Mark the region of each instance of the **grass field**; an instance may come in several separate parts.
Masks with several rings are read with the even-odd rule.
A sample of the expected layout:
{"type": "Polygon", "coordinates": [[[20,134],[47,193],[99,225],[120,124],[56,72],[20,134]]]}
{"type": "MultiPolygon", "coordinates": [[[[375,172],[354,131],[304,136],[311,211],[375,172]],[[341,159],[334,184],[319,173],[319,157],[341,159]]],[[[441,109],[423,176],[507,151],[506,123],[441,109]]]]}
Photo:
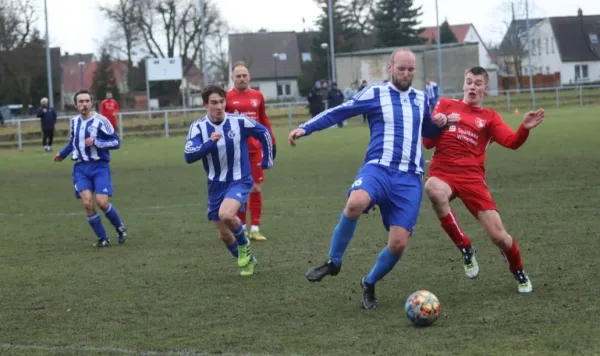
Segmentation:
{"type": "MultiPolygon", "coordinates": [[[[423,202],[418,227],[400,264],[378,285],[379,309],[368,312],[360,308],[360,278],[370,270],[387,238],[377,211],[362,218],[340,275],[312,285],[303,278],[307,269],[326,260],[330,236],[345,201],[346,191],[360,166],[368,139],[367,128],[359,125],[324,131],[301,141],[295,150],[285,144],[286,129],[277,130],[278,156],[264,186],[263,230],[269,241],[253,244],[259,263],[255,277],[240,278],[234,261],[220,242],[205,213],[205,175],[200,164],[186,165],[183,159],[183,138],[125,138],[121,149],[113,153],[113,180],[116,195],[113,202],[128,226],[130,237],[126,244],[96,251],[92,246],[94,240],[79,202],[73,198],[70,162],[51,163],[51,155],[30,147],[21,152],[0,149],[0,245],[1,282],[0,287],[0,355],[87,355],[154,354],[255,355],[600,355],[599,249],[600,171],[597,106],[584,109],[550,110],[543,125],[531,134],[530,141],[516,153],[493,144],[489,149],[488,180],[509,232],[518,240],[535,290],[531,295],[519,295],[505,260],[458,201],[454,205],[457,215],[478,250],[481,275],[477,281],[468,280],[462,271],[461,256],[442,231],[428,203],[423,202]],[[428,289],[440,298],[443,316],[431,328],[413,328],[403,314],[404,298],[417,289],[428,289]]],[[[506,115],[506,119],[516,128],[519,117],[506,115]]]]}

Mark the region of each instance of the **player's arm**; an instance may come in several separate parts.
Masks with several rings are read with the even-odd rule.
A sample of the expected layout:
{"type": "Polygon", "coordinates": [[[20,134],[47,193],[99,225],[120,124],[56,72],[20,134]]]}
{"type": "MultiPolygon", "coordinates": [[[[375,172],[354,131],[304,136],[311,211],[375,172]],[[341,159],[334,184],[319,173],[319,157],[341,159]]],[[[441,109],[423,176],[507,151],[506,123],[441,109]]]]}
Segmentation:
{"type": "Polygon", "coordinates": [[[422,127],[422,137],[429,139],[438,139],[444,129],[447,122],[447,118],[446,116],[445,121],[442,126],[434,121],[434,116],[431,112],[429,102],[429,98],[425,94],[424,104],[423,102],[424,108],[422,127]]]}
{"type": "Polygon", "coordinates": [[[253,137],[261,142],[261,146],[263,153],[263,159],[261,165],[262,168],[267,169],[271,168],[273,165],[273,139],[270,133],[270,130],[265,126],[252,119],[247,117],[243,117],[243,126],[244,130],[248,135],[253,137]]]}
{"type": "Polygon", "coordinates": [[[259,107],[259,112],[258,119],[259,123],[266,127],[268,130],[272,140],[273,150],[273,158],[275,158],[276,154],[276,139],[274,133],[273,133],[271,124],[266,113],[265,101],[263,96],[261,94],[261,101],[259,107]]]}
{"type": "Polygon", "coordinates": [[[207,142],[203,142],[202,133],[198,124],[194,123],[190,127],[185,145],[184,151],[184,155],[185,161],[189,164],[193,163],[207,156],[210,152],[216,145],[216,141],[211,140],[210,138],[207,142]]]}
{"type": "MultiPolygon", "coordinates": [[[[432,118],[439,114],[447,116],[446,112],[449,108],[450,104],[449,100],[442,98],[435,107],[431,115],[432,118]]],[[[426,149],[430,149],[436,147],[441,137],[442,129],[437,136],[433,137],[423,137],[423,144],[426,149]]]]}
{"type": "Polygon", "coordinates": [[[516,132],[507,124],[502,119],[496,112],[490,125],[490,133],[492,140],[504,147],[515,150],[522,146],[526,141],[529,135],[529,130],[522,124],[520,124],[516,132]]]}
{"type": "Polygon", "coordinates": [[[61,160],[66,158],[73,150],[74,132],[74,120],[71,120],[70,127],[70,137],[69,141],[64,147],[58,154],[61,158],[61,160]]]}
{"type": "Polygon", "coordinates": [[[312,119],[299,126],[305,131],[304,136],[308,136],[314,132],[323,130],[358,115],[366,114],[376,108],[380,103],[375,98],[374,88],[368,87],[357,94],[351,99],[338,106],[329,109],[319,114],[312,119]]]}
{"type": "Polygon", "coordinates": [[[97,148],[106,149],[120,149],[120,140],[115,131],[112,125],[108,119],[102,118],[100,124],[98,128],[100,135],[94,139],[94,144],[97,148]]]}

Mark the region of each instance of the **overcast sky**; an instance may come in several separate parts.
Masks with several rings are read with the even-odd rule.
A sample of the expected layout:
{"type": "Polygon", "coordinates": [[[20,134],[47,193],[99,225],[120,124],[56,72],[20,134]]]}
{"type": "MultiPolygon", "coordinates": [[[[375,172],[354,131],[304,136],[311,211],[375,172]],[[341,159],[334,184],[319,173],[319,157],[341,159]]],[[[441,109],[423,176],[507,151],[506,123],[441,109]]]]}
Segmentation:
{"type": "MultiPolygon", "coordinates": [[[[119,0],[46,0],[48,4],[50,40],[52,46],[60,46],[62,52],[79,53],[97,53],[102,40],[108,33],[111,27],[107,20],[98,14],[98,5],[116,4],[119,0]]],[[[314,23],[321,11],[315,4],[314,0],[213,0],[229,24],[237,31],[255,31],[262,27],[270,31],[298,31],[314,28],[314,23]]],[[[504,5],[510,0],[438,0],[440,24],[446,18],[450,24],[473,23],[478,32],[485,42],[496,41],[502,36],[502,21],[505,17],[504,5]]],[[[584,14],[600,14],[600,0],[529,0],[531,16],[543,17],[552,16],[574,16],[581,7],[584,14]]],[[[435,0],[415,0],[414,4],[422,7],[421,26],[436,26],[436,17],[435,0]]],[[[44,32],[45,26],[42,0],[36,0],[41,5],[38,12],[39,26],[44,32]]],[[[514,0],[515,3],[524,3],[524,0],[514,0]]]]}

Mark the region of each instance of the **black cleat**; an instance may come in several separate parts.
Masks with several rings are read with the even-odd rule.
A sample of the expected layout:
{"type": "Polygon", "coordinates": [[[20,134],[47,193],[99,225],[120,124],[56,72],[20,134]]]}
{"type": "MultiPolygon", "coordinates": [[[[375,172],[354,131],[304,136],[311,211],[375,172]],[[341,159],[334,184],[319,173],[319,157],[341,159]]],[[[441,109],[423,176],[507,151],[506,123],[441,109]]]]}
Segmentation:
{"type": "Polygon", "coordinates": [[[373,284],[367,284],[363,278],[361,281],[361,287],[363,291],[362,304],[363,307],[368,310],[376,309],[376,308],[378,301],[375,295],[375,285],[373,284]]]}
{"type": "Polygon", "coordinates": [[[117,233],[118,241],[119,244],[121,244],[125,242],[127,238],[127,233],[126,229],[124,225],[122,225],[122,226],[116,229],[117,233]]]}
{"type": "Polygon", "coordinates": [[[96,243],[92,246],[99,248],[101,248],[108,247],[110,243],[110,239],[98,239],[96,243]]]}
{"type": "Polygon", "coordinates": [[[329,275],[334,276],[338,274],[342,266],[337,266],[330,260],[319,266],[314,267],[308,270],[305,275],[308,281],[313,282],[318,282],[322,280],[325,276],[329,275]]]}

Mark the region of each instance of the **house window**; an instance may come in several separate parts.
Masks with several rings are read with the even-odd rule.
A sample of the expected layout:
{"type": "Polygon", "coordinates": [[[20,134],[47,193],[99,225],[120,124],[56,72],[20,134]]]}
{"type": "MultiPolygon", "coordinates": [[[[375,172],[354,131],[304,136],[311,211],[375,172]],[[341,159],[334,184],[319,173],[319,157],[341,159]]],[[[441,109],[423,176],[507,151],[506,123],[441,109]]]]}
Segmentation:
{"type": "Polygon", "coordinates": [[[594,44],[598,44],[599,42],[598,37],[596,33],[589,33],[589,38],[591,43],[594,44]]]}
{"type": "Polygon", "coordinates": [[[530,51],[531,55],[535,56],[535,40],[533,39],[531,40],[530,51]]]}
{"type": "Polygon", "coordinates": [[[311,62],[312,60],[312,58],[311,53],[307,52],[303,52],[305,53],[302,53],[302,60],[303,64],[305,62],[311,62]]]}
{"type": "Polygon", "coordinates": [[[552,37],[551,42],[551,53],[555,53],[554,44],[554,40],[552,37]]]}
{"type": "Polygon", "coordinates": [[[290,96],[291,94],[291,85],[288,83],[284,84],[278,84],[277,87],[277,95],[282,96],[290,96]]]}
{"type": "Polygon", "coordinates": [[[549,74],[550,74],[550,68],[548,65],[546,68],[546,73],[549,74]]]}
{"type": "Polygon", "coordinates": [[[287,60],[287,54],[285,53],[278,53],[279,57],[279,60],[283,61],[287,60]]]}
{"type": "Polygon", "coordinates": [[[549,54],[549,40],[547,36],[545,39],[545,46],[546,54],[549,54]]]}
{"type": "Polygon", "coordinates": [[[588,65],[575,65],[575,79],[583,79],[588,78],[588,65]]]}

